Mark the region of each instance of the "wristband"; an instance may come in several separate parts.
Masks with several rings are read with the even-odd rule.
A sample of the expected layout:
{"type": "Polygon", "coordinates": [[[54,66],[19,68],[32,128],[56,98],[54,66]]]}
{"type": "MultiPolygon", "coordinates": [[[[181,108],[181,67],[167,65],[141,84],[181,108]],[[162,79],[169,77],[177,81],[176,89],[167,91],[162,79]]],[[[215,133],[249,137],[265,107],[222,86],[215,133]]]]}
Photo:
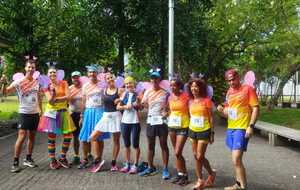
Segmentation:
{"type": "Polygon", "coordinates": [[[255,127],[255,125],[254,124],[250,124],[250,128],[254,129],[255,127]]]}

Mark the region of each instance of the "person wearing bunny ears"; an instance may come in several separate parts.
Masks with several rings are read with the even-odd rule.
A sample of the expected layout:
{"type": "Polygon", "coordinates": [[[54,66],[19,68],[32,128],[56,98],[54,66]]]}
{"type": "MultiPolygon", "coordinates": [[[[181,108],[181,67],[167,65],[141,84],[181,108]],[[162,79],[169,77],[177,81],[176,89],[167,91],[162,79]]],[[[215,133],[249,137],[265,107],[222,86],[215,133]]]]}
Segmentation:
{"type": "Polygon", "coordinates": [[[48,133],[48,155],[50,162],[50,169],[59,169],[61,166],[65,168],[70,168],[66,155],[68,151],[72,138],[73,137],[72,132],[76,130],[74,123],[67,109],[69,97],[69,87],[67,82],[63,80],[58,80],[57,71],[55,67],[56,63],[54,62],[48,62],[47,64],[49,68],[48,71],[48,75],[50,79],[50,83],[44,93],[45,93],[48,102],[47,103],[45,111],[39,122],[38,131],[48,133]],[[56,147],[56,135],[63,135],[63,141],[60,157],[57,161],[56,159],[55,151],[56,147]]]}
{"type": "Polygon", "coordinates": [[[74,154],[75,154],[72,161],[72,165],[80,165],[79,148],[80,144],[79,139],[80,127],[81,129],[80,122],[80,116],[82,112],[82,106],[83,108],[82,101],[82,85],[80,79],[81,74],[79,71],[75,71],[71,73],[72,84],[69,88],[70,92],[69,101],[69,111],[71,112],[71,116],[76,128],[76,129],[73,133],[73,144],[74,154]]]}
{"type": "Polygon", "coordinates": [[[101,119],[103,115],[104,110],[102,98],[103,94],[103,88],[98,84],[100,84],[97,78],[98,73],[99,69],[96,65],[89,65],[91,66],[86,66],[87,70],[87,74],[89,79],[89,81],[83,85],[82,90],[82,100],[83,110],[81,115],[82,127],[80,131],[79,138],[82,144],[83,157],[79,166],[78,165],[78,169],[83,169],[91,167],[89,172],[95,173],[99,171],[104,164],[105,161],[102,158],[103,151],[104,147],[104,139],[110,138],[110,133],[104,133],[92,142],[91,135],[96,125],[101,119]],[[92,155],[90,154],[92,145],[95,154],[95,158],[93,163],[91,163],[92,159],[92,155]]]}
{"type": "Polygon", "coordinates": [[[247,148],[248,142],[253,134],[254,127],[259,113],[259,105],[257,95],[254,89],[250,86],[246,84],[241,84],[240,79],[238,72],[234,69],[228,69],[225,74],[225,78],[229,86],[226,97],[225,107],[219,105],[217,109],[224,117],[228,118],[228,128],[226,134],[226,143],[231,152],[232,159],[235,171],[236,178],[236,182],[233,186],[225,187],[224,190],[238,190],[247,188],[246,171],[243,162],[243,155],[247,148]]]}
{"type": "Polygon", "coordinates": [[[11,172],[18,172],[22,169],[19,166],[19,158],[22,150],[22,146],[25,140],[28,134],[27,149],[27,154],[24,160],[23,165],[33,168],[37,166],[32,158],[33,150],[36,132],[38,126],[39,120],[39,114],[42,110],[42,106],[40,94],[41,94],[40,87],[38,80],[34,79],[33,75],[36,69],[36,64],[37,58],[33,56],[26,56],[25,71],[25,77],[22,78],[13,82],[6,88],[6,92],[9,93],[17,92],[19,103],[19,115],[18,136],[15,145],[14,155],[14,159],[13,164],[11,168],[11,172]]]}
{"type": "Polygon", "coordinates": [[[163,163],[162,179],[166,180],[170,178],[170,174],[168,170],[169,154],[169,150],[167,142],[168,132],[168,128],[166,122],[167,112],[166,114],[167,100],[169,95],[168,92],[160,87],[161,78],[161,74],[159,73],[160,69],[150,70],[150,74],[152,86],[151,88],[146,90],[143,97],[141,102],[143,106],[148,108],[147,124],[148,124],[146,133],[148,141],[148,168],[138,174],[141,176],[148,176],[156,174],[157,170],[153,163],[154,156],[155,150],[155,144],[156,136],[159,136],[160,145],[162,153],[163,163]]]}

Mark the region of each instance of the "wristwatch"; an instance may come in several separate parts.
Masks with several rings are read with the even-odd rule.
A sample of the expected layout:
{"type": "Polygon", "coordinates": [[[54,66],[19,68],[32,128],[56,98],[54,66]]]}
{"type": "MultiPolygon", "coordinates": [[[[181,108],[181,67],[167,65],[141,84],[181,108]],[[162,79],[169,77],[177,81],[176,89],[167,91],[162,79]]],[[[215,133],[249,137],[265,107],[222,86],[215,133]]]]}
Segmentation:
{"type": "Polygon", "coordinates": [[[250,128],[254,129],[255,128],[255,124],[250,124],[250,128]]]}

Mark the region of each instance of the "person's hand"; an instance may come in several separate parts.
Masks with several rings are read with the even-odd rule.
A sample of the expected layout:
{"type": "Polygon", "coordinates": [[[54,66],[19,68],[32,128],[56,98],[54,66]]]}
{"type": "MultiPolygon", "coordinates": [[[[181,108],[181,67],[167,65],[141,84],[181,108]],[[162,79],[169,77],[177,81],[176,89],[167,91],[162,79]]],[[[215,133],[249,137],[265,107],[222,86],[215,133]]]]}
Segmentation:
{"type": "Polygon", "coordinates": [[[221,105],[218,105],[217,108],[218,112],[219,112],[223,113],[224,109],[225,108],[221,105]]]}
{"type": "Polygon", "coordinates": [[[251,138],[252,137],[254,132],[253,128],[249,127],[246,129],[246,132],[245,137],[247,138],[251,138]]]}
{"type": "Polygon", "coordinates": [[[130,102],[127,106],[126,104],[126,109],[129,110],[133,108],[133,106],[130,102]]]}

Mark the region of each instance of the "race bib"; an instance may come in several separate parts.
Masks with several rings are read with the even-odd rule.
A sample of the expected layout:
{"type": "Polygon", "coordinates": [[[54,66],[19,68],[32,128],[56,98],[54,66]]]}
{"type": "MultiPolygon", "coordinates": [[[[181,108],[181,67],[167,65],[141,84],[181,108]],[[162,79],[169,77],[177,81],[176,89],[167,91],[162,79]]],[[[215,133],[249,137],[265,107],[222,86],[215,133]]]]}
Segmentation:
{"type": "Polygon", "coordinates": [[[193,127],[202,128],[204,127],[204,117],[202,116],[191,116],[190,123],[193,127]]]}
{"type": "Polygon", "coordinates": [[[25,104],[30,104],[28,105],[36,104],[37,100],[37,99],[34,95],[30,94],[25,96],[24,97],[23,99],[25,104]]]}
{"type": "Polygon", "coordinates": [[[168,122],[168,126],[175,127],[181,127],[181,118],[182,117],[178,116],[171,115],[170,117],[169,115],[168,122]]]}
{"type": "Polygon", "coordinates": [[[238,116],[237,111],[237,109],[235,108],[228,108],[228,115],[229,119],[234,120],[235,120],[239,117],[236,116],[238,116]]]}
{"type": "Polygon", "coordinates": [[[48,111],[44,113],[44,116],[47,117],[51,118],[56,119],[57,111],[48,111]]]}
{"type": "Polygon", "coordinates": [[[92,95],[91,100],[94,104],[101,104],[101,98],[97,96],[93,96],[92,95]]]}
{"type": "Polygon", "coordinates": [[[162,116],[151,116],[150,121],[150,125],[162,125],[163,123],[163,121],[162,116]]]}

